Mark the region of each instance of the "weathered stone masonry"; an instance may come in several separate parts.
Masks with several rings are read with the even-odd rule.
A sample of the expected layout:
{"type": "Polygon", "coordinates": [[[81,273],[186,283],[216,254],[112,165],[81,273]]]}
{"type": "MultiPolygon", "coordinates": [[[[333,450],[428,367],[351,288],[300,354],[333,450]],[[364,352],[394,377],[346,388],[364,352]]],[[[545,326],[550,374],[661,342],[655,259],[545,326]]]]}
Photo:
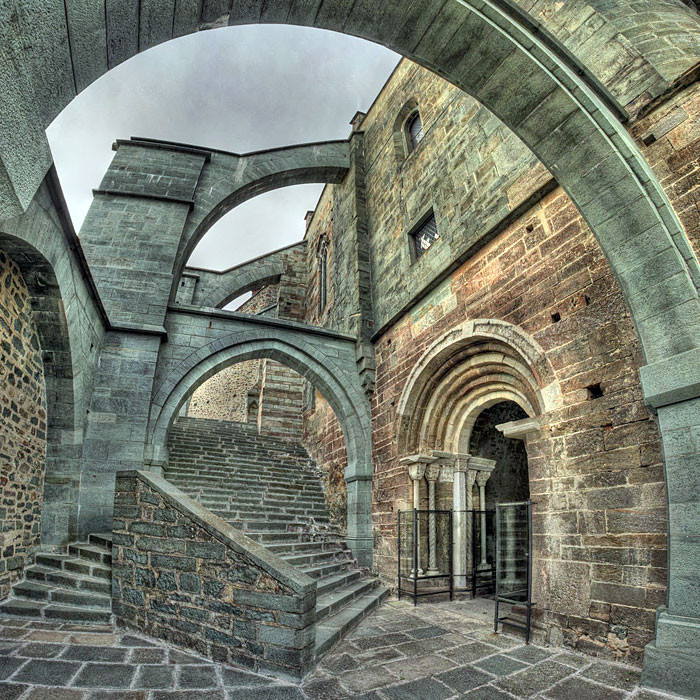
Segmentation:
{"type": "Polygon", "coordinates": [[[192,649],[213,660],[244,665],[258,671],[272,671],[294,677],[303,676],[310,666],[314,641],[313,612],[316,601],[315,582],[207,511],[163,479],[137,472],[122,472],[116,482],[113,540],[113,611],[119,621],[185,648],[192,649]]]}
{"type": "Polygon", "coordinates": [[[42,355],[27,286],[17,265],[7,254],[0,252],[0,379],[3,389],[0,399],[0,517],[2,524],[0,539],[0,599],[7,596],[13,583],[21,579],[24,567],[31,563],[41,541],[41,523],[46,451],[46,405],[42,355]]]}
{"type": "MultiPolygon", "coordinates": [[[[694,91],[700,47],[697,14],[678,0],[658,0],[652,7],[634,0],[557,3],[555,0],[521,0],[519,7],[532,14],[521,14],[510,4],[470,0],[448,4],[393,0],[382,5],[325,0],[320,6],[286,1],[234,3],[229,11],[207,2],[196,13],[181,3],[158,15],[146,2],[128,11],[112,2],[105,11],[52,7],[38,14],[21,4],[6,9],[0,32],[8,59],[0,66],[0,90],[3,94],[0,187],[1,230],[36,245],[55,270],[64,301],[79,287],[78,304],[66,304],[74,367],[88,367],[75,394],[86,411],[77,411],[72,426],[61,427],[52,513],[63,532],[84,532],[109,522],[111,481],[114,471],[141,463],[145,455],[148,409],[169,306],[191,246],[216,218],[245,197],[283,183],[320,178],[314,149],[299,149],[310,158],[264,154],[247,162],[274,171],[244,182],[238,191],[212,189],[213,198],[192,202],[183,197],[182,181],[173,198],[156,187],[149,203],[143,179],[114,181],[120,190],[96,195],[120,222],[119,210],[137,201],[141,217],[157,224],[178,249],[159,261],[156,289],[169,295],[139,306],[141,299],[133,275],[113,275],[109,264],[101,264],[99,216],[95,217],[94,260],[104,273],[96,280],[107,312],[95,314],[98,303],[74,243],[46,233],[61,220],[61,203],[46,197],[44,179],[51,160],[44,129],[74,94],[111,67],[150,45],[216,24],[283,22],[335,29],[374,40],[432,68],[494,112],[549,168],[588,223],[618,285],[640,340],[635,359],[606,357],[604,363],[576,375],[560,355],[556,360],[565,369],[561,409],[575,414],[581,376],[618,364],[621,372],[599,381],[604,394],[591,390],[587,409],[596,401],[605,403],[605,381],[656,411],[662,441],[668,501],[668,591],[658,612],[655,641],[646,647],[644,682],[668,690],[697,695],[700,595],[698,585],[698,340],[700,267],[678,218],[678,210],[689,232],[695,231],[696,204],[692,173],[696,167],[695,109],[690,103],[663,122],[659,111],[694,91]],[[103,343],[96,333],[95,353],[83,352],[94,329],[109,329],[103,343]],[[88,409],[87,439],[81,432],[88,409]],[[102,345],[101,368],[93,374],[102,345]]],[[[423,275],[395,267],[407,259],[402,235],[384,249],[394,264],[390,278],[379,280],[378,270],[369,268],[370,248],[378,224],[369,204],[373,198],[370,126],[346,147],[340,145],[322,179],[338,183],[351,171],[356,206],[346,206],[349,239],[331,232],[343,260],[343,273],[355,283],[347,309],[336,314],[350,323],[357,338],[355,359],[364,392],[374,387],[374,360],[367,340],[370,325],[378,340],[399,328],[426,293],[444,294],[445,308],[437,304],[421,320],[426,336],[433,317],[437,330],[465,321],[446,308],[454,295],[465,314],[491,305],[493,315],[510,316],[546,337],[547,314],[551,323],[566,324],[565,312],[556,323],[548,307],[530,317],[521,309],[498,308],[479,278],[462,292],[450,289],[458,268],[489,254],[470,243],[497,244],[537,202],[508,203],[489,186],[488,168],[495,162],[483,151],[474,164],[474,174],[495,197],[472,210],[462,194],[453,211],[428,169],[411,181],[435,190],[438,225],[443,225],[445,245],[432,249],[439,271],[425,286],[423,275]],[[466,227],[466,237],[456,223],[465,212],[479,226],[466,227]],[[369,287],[384,282],[381,295],[369,287]]],[[[573,554],[567,538],[637,536],[645,525],[650,552],[661,549],[657,516],[641,518],[628,516],[636,508],[603,508],[606,527],[627,527],[635,532],[579,533],[579,526],[601,527],[602,520],[577,518],[575,532],[564,532],[561,553],[573,554]]],[[[638,445],[605,443],[617,429],[602,421],[578,431],[608,452],[629,449],[640,464],[615,463],[617,472],[650,474],[655,460],[644,439],[638,445]]],[[[164,160],[206,160],[214,164],[201,179],[207,187],[227,170],[224,159],[200,149],[174,148],[172,143],[157,157],[159,145],[144,147],[155,171],[164,160]]],[[[393,205],[384,234],[402,228],[428,204],[423,193],[407,191],[405,204],[393,205]]],[[[563,446],[568,461],[578,448],[568,432],[546,437],[547,444],[563,446]]],[[[375,429],[384,431],[391,424],[392,403],[375,405],[375,429]]],[[[624,608],[603,579],[594,592],[604,603],[624,608]]],[[[391,368],[387,350],[379,359],[387,373],[404,371],[400,352],[391,368]]],[[[558,490],[550,505],[553,513],[571,512],[558,490]]],[[[559,192],[538,206],[559,208],[569,218],[559,192]]],[[[357,481],[350,482],[349,509],[358,507],[357,481]]],[[[131,250],[135,266],[148,278],[148,263],[131,250]]],[[[600,631],[591,625],[578,637],[596,642],[600,631]]],[[[543,560],[593,567],[595,564],[546,556],[543,560]]],[[[621,644],[614,622],[606,649],[621,644]]],[[[574,528],[572,516],[555,516],[561,528],[574,528]]],[[[553,236],[565,242],[569,233],[552,223],[553,236]]],[[[552,455],[533,455],[539,469],[552,455]]],[[[459,156],[443,158],[453,168],[460,168],[459,156]]],[[[612,304],[613,314],[622,319],[622,304],[612,304]]],[[[526,445],[534,450],[539,441],[528,435],[526,445]]],[[[413,267],[430,269],[427,256],[413,267]]],[[[356,428],[355,448],[366,428],[356,428]]],[[[544,431],[558,424],[546,416],[544,431]]],[[[552,602],[565,607],[552,587],[552,602]]],[[[416,148],[412,163],[426,156],[416,148]]],[[[650,589],[623,581],[614,585],[650,589]]],[[[362,487],[365,498],[371,490],[366,480],[362,487]]]]}

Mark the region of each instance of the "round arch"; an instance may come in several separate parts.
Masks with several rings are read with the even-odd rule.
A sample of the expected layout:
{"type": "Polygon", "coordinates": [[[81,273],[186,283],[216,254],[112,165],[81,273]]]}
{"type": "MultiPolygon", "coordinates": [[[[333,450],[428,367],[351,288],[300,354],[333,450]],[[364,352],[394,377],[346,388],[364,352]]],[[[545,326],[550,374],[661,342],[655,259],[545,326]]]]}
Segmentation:
{"type": "Polygon", "coordinates": [[[348,490],[348,544],[363,566],[370,566],[372,554],[371,505],[373,468],[371,458],[371,431],[369,407],[353,389],[355,382],[328,356],[304,343],[271,337],[269,333],[248,332],[217,340],[180,365],[161,381],[155,389],[151,409],[146,456],[154,466],[161,466],[167,462],[167,434],[181,407],[192,393],[209,378],[226,367],[247,360],[265,358],[277,361],[293,369],[303,376],[319,390],[329,402],[342,428],[345,439],[348,462],[345,473],[348,490]]]}
{"type": "Polygon", "coordinates": [[[490,319],[479,319],[464,322],[447,331],[428,348],[417,362],[404,387],[397,409],[397,442],[400,455],[424,448],[459,452],[464,446],[464,436],[480,412],[497,401],[512,400],[531,416],[554,410],[562,406],[561,392],[556,376],[541,347],[521,329],[506,322],[490,319]]]}
{"type": "MultiPolygon", "coordinates": [[[[16,157],[8,171],[14,196],[3,196],[4,212],[17,211],[18,203],[28,203],[43,175],[45,139],[43,132],[49,119],[72,98],[80,75],[82,88],[113,65],[146,48],[180,35],[223,24],[286,23],[339,31],[385,45],[437,73],[476,98],[509,126],[552,172],[584,216],[605,253],[628,302],[647,361],[651,364],[697,348],[700,335],[700,267],[679,221],[655,176],[621,122],[624,112],[597,79],[537,21],[513,5],[484,3],[480,0],[450,0],[444,4],[391,0],[378,11],[375,5],[329,0],[301,4],[291,0],[257,1],[214,10],[204,3],[199,12],[183,14],[170,7],[166,22],[154,24],[149,14],[135,17],[111,3],[111,20],[99,13],[71,23],[70,40],[61,21],[67,44],[94,48],[94,35],[106,37],[107,61],[91,55],[71,71],[58,71],[51,76],[57,81],[70,79],[73,84],[46,91],[44,117],[28,116],[21,110],[6,115],[11,126],[19,116],[35,122],[16,133],[32,132],[16,150],[29,158],[16,157]],[[163,30],[154,34],[154,25],[163,30]]],[[[17,63],[31,76],[45,71],[42,41],[17,63]],[[35,58],[36,67],[25,64],[35,58]]],[[[10,90],[15,77],[13,73],[2,82],[10,90]]],[[[21,90],[26,80],[17,80],[12,90],[21,90]]],[[[52,21],[49,12],[42,19],[52,21]]]]}

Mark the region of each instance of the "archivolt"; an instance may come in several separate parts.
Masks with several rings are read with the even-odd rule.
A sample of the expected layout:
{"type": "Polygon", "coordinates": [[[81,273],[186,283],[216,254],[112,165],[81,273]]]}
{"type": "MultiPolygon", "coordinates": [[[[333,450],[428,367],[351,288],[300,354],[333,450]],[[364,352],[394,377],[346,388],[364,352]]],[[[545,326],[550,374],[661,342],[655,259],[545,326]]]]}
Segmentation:
{"type": "Polygon", "coordinates": [[[494,320],[477,320],[466,322],[448,331],[425,352],[410,375],[399,404],[397,417],[398,433],[397,437],[400,454],[428,448],[457,452],[467,452],[471,428],[480,413],[493,404],[506,400],[515,401],[530,417],[558,408],[561,404],[561,394],[554,373],[537,343],[514,325],[494,320]]]}

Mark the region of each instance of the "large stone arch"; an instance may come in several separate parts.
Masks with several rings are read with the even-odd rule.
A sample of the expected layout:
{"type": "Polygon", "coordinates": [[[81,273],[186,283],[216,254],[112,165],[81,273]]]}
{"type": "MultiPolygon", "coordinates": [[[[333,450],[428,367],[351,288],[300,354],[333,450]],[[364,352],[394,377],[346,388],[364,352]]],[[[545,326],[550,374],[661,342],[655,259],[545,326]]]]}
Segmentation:
{"type": "Polygon", "coordinates": [[[44,492],[42,508],[42,542],[46,544],[61,543],[65,534],[58,521],[68,520],[74,523],[77,517],[77,497],[79,481],[79,468],[74,450],[80,450],[81,424],[84,414],[79,376],[81,371],[75,366],[77,360],[71,350],[71,342],[61,289],[54,268],[42,253],[28,243],[14,236],[0,233],[0,251],[6,252],[18,265],[29,291],[33,318],[39,338],[43,363],[46,404],[46,460],[44,468],[44,492]]]}
{"type": "MultiPolygon", "coordinates": [[[[5,187],[3,213],[28,204],[43,174],[41,169],[46,160],[43,127],[77,92],[113,65],[150,46],[199,29],[225,24],[286,23],[329,29],[355,35],[385,45],[427,67],[475,97],[504,121],[555,175],[586,219],[610,262],[632,313],[649,364],[689,351],[697,352],[700,323],[700,306],[697,290],[700,268],[682,228],[659,183],[619,119],[625,115],[598,80],[538,22],[511,3],[486,4],[479,0],[451,0],[435,3],[394,0],[378,10],[376,5],[329,0],[300,3],[289,0],[237,4],[203,3],[196,9],[177,8],[169,3],[161,10],[133,11],[125,1],[78,16],[45,14],[37,24],[32,11],[23,12],[21,27],[34,36],[29,53],[20,36],[8,35],[6,44],[24,71],[13,66],[2,82],[8,108],[6,138],[18,139],[0,147],[11,190],[5,187]],[[32,94],[27,79],[42,83],[47,54],[56,62],[51,76],[58,89],[49,90],[32,110],[21,93],[32,94]],[[18,119],[24,128],[11,128],[18,119]],[[19,103],[26,109],[9,111],[19,103]]],[[[7,23],[8,34],[18,21],[7,23]]]]}
{"type": "Polygon", "coordinates": [[[108,321],[94,291],[91,278],[80,252],[76,236],[66,215],[53,168],[24,215],[0,222],[0,248],[15,259],[27,283],[42,351],[47,405],[47,448],[42,519],[42,546],[65,545],[76,531],[79,510],[80,466],[85,425],[99,353],[108,321]]]}
{"type": "Polygon", "coordinates": [[[196,278],[196,283],[192,296],[191,303],[196,306],[222,308],[242,294],[265,285],[277,283],[286,270],[286,257],[295,250],[305,248],[306,242],[301,242],[280,249],[220,272],[199,268],[187,267],[184,274],[196,278]]]}
{"type": "MultiPolygon", "coordinates": [[[[106,5],[41,7],[9,5],[0,10],[0,36],[7,58],[1,68],[0,88],[3,93],[0,183],[0,218],[18,214],[29,205],[51,162],[43,130],[74,94],[115,65],[146,48],[202,28],[247,23],[289,23],[341,31],[385,45],[432,70],[475,97],[512,129],[552,172],[585,218],[608,260],[630,308],[647,364],[641,371],[646,402],[657,409],[663,442],[669,501],[670,576],[667,611],[659,616],[660,646],[649,648],[646,680],[670,689],[689,689],[698,658],[689,656],[679,666],[675,631],[683,624],[690,627],[683,639],[700,649],[700,602],[696,566],[700,550],[697,512],[700,507],[697,433],[700,425],[700,267],[677,217],[654,174],[623,126],[624,114],[588,70],[541,25],[510,0],[487,2],[483,0],[393,0],[380,5],[339,0],[262,0],[246,2],[136,3],[116,0],[106,5]]],[[[689,11],[680,4],[664,0],[664,11],[672,14],[689,11]]]]}
{"type": "Polygon", "coordinates": [[[298,145],[250,153],[244,155],[213,152],[201,172],[193,197],[193,208],[182,234],[175,264],[175,277],[178,277],[197,244],[212,226],[235,207],[254,197],[272,190],[294,185],[317,183],[340,183],[350,168],[350,150],[348,141],[330,141],[319,143],[298,145]]]}
{"type": "Polygon", "coordinates": [[[344,432],[348,461],[345,474],[348,485],[348,543],[362,565],[369,566],[372,558],[371,503],[371,482],[373,471],[371,456],[371,432],[369,407],[359,387],[359,381],[338,364],[332,353],[325,353],[321,345],[312,344],[291,336],[263,330],[252,330],[234,333],[205,345],[163,377],[154,389],[148,433],[146,455],[154,466],[161,466],[167,462],[167,434],[181,407],[190,395],[210,377],[230,365],[251,359],[266,358],[275,360],[292,368],[312,383],[327,398],[344,432]]]}

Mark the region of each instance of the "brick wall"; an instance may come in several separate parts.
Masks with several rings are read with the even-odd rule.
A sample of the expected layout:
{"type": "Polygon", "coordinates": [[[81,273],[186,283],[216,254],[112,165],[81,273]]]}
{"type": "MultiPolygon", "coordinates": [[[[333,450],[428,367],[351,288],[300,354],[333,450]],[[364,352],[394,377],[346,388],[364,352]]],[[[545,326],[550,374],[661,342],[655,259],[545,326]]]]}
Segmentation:
{"type": "Polygon", "coordinates": [[[34,554],[40,543],[42,500],[46,453],[46,429],[45,388],[41,350],[27,287],[18,266],[8,255],[0,251],[0,519],[2,526],[0,537],[0,598],[4,598],[9,594],[11,586],[22,576],[24,567],[31,562],[34,554]]]}
{"type": "Polygon", "coordinates": [[[303,419],[303,443],[316,463],[321,473],[325,493],[331,519],[335,523],[342,529],[346,528],[347,518],[347,485],[345,481],[345,468],[347,464],[347,455],[344,436],[340,425],[330,405],[320,393],[311,388],[313,400],[305,408],[303,419]]]}
{"type": "Polygon", "coordinates": [[[395,565],[396,506],[408,499],[408,481],[397,459],[395,408],[411,369],[431,342],[464,318],[497,318],[520,326],[542,346],[559,380],[565,405],[561,410],[546,415],[540,440],[528,440],[530,488],[535,510],[535,594],[540,618],[559,629],[565,640],[575,646],[639,661],[643,645],[653,637],[654,610],[665,596],[666,537],[663,475],[656,422],[643,405],[637,371],[643,361],[631,319],[602,252],[566,195],[557,189],[453,274],[447,283],[386,333],[377,343],[377,391],[373,402],[375,459],[377,466],[374,513],[379,543],[377,562],[384,578],[393,577],[395,565]],[[602,398],[590,399],[586,387],[599,382],[604,392],[602,398]]]}
{"type": "Polygon", "coordinates": [[[192,649],[212,660],[243,665],[258,671],[270,671],[296,678],[301,677],[309,669],[315,638],[315,582],[220,520],[163,479],[149,474],[131,471],[119,473],[116,483],[114,515],[112,588],[113,610],[118,622],[185,648],[192,649]]]}
{"type": "MultiPolygon", "coordinates": [[[[539,621],[552,626],[552,639],[620,659],[640,662],[643,645],[654,637],[654,612],[666,597],[666,507],[659,439],[655,420],[643,404],[638,375],[643,358],[623,297],[600,249],[570,200],[559,188],[528,209],[425,298],[419,301],[377,340],[377,388],[373,403],[375,562],[387,583],[395,576],[396,511],[410,503],[409,484],[396,452],[396,407],[408,375],[425,349],[451,326],[470,318],[497,318],[520,326],[543,347],[563,391],[564,409],[547,416],[541,436],[527,440],[530,487],[535,506],[535,582],[539,621]],[[599,383],[604,395],[594,399],[586,388],[599,383]]],[[[419,290],[428,276],[448,266],[456,250],[439,242],[423,257],[421,274],[408,262],[405,241],[410,216],[428,196],[442,209],[456,232],[472,211],[506,213],[533,193],[547,176],[537,164],[514,181],[510,175],[522,166],[517,148],[507,159],[509,139],[464,97],[449,102],[450,87],[410,81],[411,69],[403,64],[362,125],[367,130],[368,202],[372,240],[373,291],[379,322],[419,290]],[[421,144],[423,165],[397,167],[390,157],[391,109],[415,93],[427,107],[425,120],[435,135],[421,144]],[[439,181],[439,169],[450,172],[451,184],[439,181]],[[506,207],[495,206],[505,192],[506,207]]],[[[700,86],[696,83],[672,96],[630,128],[664,187],[696,251],[700,251],[700,86]]],[[[326,188],[307,233],[310,251],[320,235],[341,238],[345,223],[338,203],[347,197],[342,185],[326,188]]],[[[307,416],[305,438],[320,456],[332,450],[332,418],[307,416]]],[[[330,294],[338,302],[321,319],[310,302],[307,318],[342,327],[342,299],[331,283],[330,294]]],[[[449,484],[438,484],[439,503],[449,504],[449,484]]],[[[316,282],[310,267],[309,294],[312,299],[316,282]]],[[[331,275],[342,275],[331,258],[331,275]]]]}

